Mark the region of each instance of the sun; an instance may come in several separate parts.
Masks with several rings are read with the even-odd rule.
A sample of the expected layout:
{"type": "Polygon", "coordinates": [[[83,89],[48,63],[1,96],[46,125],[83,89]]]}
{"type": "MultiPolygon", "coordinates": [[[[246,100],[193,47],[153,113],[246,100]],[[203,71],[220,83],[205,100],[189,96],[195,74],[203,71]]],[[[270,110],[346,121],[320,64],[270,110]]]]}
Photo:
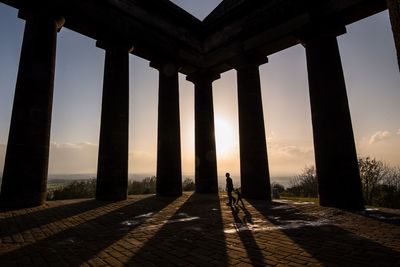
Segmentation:
{"type": "Polygon", "coordinates": [[[233,128],[228,122],[226,119],[219,117],[215,117],[215,123],[216,145],[216,151],[218,155],[222,156],[226,156],[234,152],[235,148],[235,140],[234,136],[233,128]]]}

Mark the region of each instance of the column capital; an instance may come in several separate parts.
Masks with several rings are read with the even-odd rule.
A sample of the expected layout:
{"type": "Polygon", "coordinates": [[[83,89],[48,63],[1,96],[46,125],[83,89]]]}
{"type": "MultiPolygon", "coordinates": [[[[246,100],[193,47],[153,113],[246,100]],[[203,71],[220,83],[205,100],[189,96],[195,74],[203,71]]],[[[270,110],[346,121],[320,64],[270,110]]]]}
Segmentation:
{"type": "Polygon", "coordinates": [[[39,19],[46,20],[44,19],[53,20],[56,24],[57,30],[59,31],[63,27],[65,23],[65,19],[60,13],[56,11],[46,10],[35,10],[20,9],[18,13],[18,18],[25,20],[32,19],[39,19]]]}
{"type": "Polygon", "coordinates": [[[97,40],[96,43],[96,47],[103,49],[118,48],[118,49],[125,50],[129,53],[131,53],[132,52],[134,48],[132,44],[130,42],[126,41],[120,41],[102,40],[97,40]]]}
{"type": "Polygon", "coordinates": [[[149,66],[156,69],[164,75],[169,77],[174,75],[179,71],[180,67],[181,66],[177,63],[171,60],[166,60],[164,61],[151,61],[149,64],[149,66]]]}
{"type": "Polygon", "coordinates": [[[209,82],[211,83],[216,80],[220,78],[220,73],[215,72],[208,70],[201,70],[197,71],[188,75],[187,74],[186,80],[190,81],[196,84],[196,83],[203,82],[209,82]]]}
{"type": "Polygon", "coordinates": [[[237,70],[246,68],[251,67],[258,67],[263,64],[268,63],[268,57],[258,53],[243,53],[238,56],[234,58],[230,61],[230,64],[233,68],[237,70]]]}
{"type": "Polygon", "coordinates": [[[336,37],[346,33],[346,27],[344,26],[334,26],[336,27],[329,26],[319,25],[310,28],[300,33],[299,33],[298,37],[301,44],[305,47],[308,43],[318,39],[322,37],[336,37]]]}

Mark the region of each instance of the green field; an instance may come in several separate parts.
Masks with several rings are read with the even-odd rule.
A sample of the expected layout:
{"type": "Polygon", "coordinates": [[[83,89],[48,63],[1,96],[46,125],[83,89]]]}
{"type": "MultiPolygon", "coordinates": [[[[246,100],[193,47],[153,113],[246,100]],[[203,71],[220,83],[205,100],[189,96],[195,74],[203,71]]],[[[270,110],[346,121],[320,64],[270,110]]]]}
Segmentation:
{"type": "Polygon", "coordinates": [[[49,181],[48,179],[47,188],[48,190],[52,190],[64,187],[72,183],[75,180],[59,179],[50,179],[49,181]]]}

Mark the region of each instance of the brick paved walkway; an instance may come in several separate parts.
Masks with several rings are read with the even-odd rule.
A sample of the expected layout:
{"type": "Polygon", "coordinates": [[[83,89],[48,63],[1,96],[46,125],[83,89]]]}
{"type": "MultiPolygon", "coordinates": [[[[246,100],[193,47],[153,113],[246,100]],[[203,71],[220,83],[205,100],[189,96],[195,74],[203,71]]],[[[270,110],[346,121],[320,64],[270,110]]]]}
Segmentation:
{"type": "Polygon", "coordinates": [[[155,196],[134,196],[125,201],[114,203],[91,200],[74,200],[49,202],[43,207],[4,212],[0,212],[0,266],[164,266],[305,266],[400,266],[400,213],[392,210],[370,210],[354,213],[331,208],[323,208],[311,203],[275,202],[269,205],[262,201],[244,201],[244,207],[231,208],[225,205],[226,196],[206,196],[186,193],[178,199],[159,198],[155,196]]]}

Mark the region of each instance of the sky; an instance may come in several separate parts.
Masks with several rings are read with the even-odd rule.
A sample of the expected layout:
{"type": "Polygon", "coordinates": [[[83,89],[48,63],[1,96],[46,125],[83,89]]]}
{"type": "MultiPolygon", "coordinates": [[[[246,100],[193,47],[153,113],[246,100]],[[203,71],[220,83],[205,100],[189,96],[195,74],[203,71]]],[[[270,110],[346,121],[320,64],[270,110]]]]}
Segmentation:
{"type": "MultiPolygon", "coordinates": [[[[400,104],[400,77],[396,60],[394,44],[387,11],[347,26],[347,33],[338,38],[345,77],[358,155],[374,157],[394,166],[400,166],[400,104]]],[[[95,41],[63,27],[58,36],[49,169],[50,174],[96,173],[100,122],[104,51],[95,46],[95,41]]],[[[296,175],[306,166],[314,165],[311,119],[305,53],[304,48],[299,45],[269,56],[269,63],[260,67],[261,82],[268,155],[271,177],[296,175]]],[[[130,55],[130,118],[129,141],[129,173],[156,174],[158,72],[150,67],[148,61],[130,55]]],[[[24,26],[24,21],[17,18],[17,10],[0,3],[0,101],[0,173],[3,169],[16,78],[24,26]]],[[[235,178],[239,176],[239,159],[236,72],[230,71],[222,74],[220,79],[213,83],[218,170],[220,177],[229,170],[235,178]]],[[[193,84],[185,80],[185,75],[179,75],[180,92],[182,164],[184,176],[194,176],[194,89],[193,84]]],[[[173,0],[199,19],[204,18],[220,1],[173,0]]]]}

